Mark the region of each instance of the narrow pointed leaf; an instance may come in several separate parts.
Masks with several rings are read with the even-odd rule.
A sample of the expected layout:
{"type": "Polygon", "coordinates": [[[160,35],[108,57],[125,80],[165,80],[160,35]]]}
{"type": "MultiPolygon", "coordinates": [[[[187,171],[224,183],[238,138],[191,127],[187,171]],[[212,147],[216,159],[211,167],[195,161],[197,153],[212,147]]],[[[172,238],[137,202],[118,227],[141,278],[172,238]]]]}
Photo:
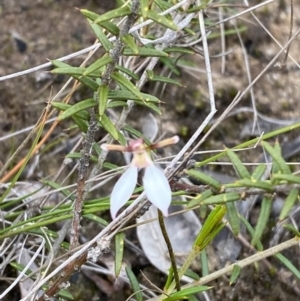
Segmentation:
{"type": "Polygon", "coordinates": [[[264,174],[266,169],[266,165],[264,164],[259,164],[255,169],[252,174],[251,177],[252,178],[256,180],[260,180],[261,178],[264,174]]]}
{"type": "MultiPolygon", "coordinates": [[[[80,76],[73,75],[74,78],[79,81],[86,86],[90,88],[94,91],[96,91],[97,90],[99,86],[94,80],[89,77],[80,75],[80,76]]],[[[62,68],[73,67],[65,63],[58,60],[52,60],[51,62],[55,67],[62,68]]]]}
{"type": "Polygon", "coordinates": [[[122,266],[124,251],[124,244],[125,236],[124,232],[120,232],[115,235],[115,274],[116,278],[118,278],[120,274],[122,266]]]}
{"type": "Polygon", "coordinates": [[[240,220],[239,215],[236,208],[235,202],[227,202],[226,204],[226,208],[227,208],[229,224],[230,224],[233,233],[236,237],[239,234],[240,230],[240,220]]]}
{"type": "Polygon", "coordinates": [[[268,142],[264,141],[261,142],[262,145],[269,154],[270,154],[273,159],[278,165],[282,173],[287,174],[291,174],[291,171],[289,167],[285,161],[281,154],[282,153],[278,151],[279,144],[277,142],[277,150],[271,146],[268,142]]]}
{"type": "Polygon", "coordinates": [[[137,52],[128,47],[125,47],[122,53],[125,56],[132,56],[151,57],[169,57],[169,54],[161,50],[159,50],[147,47],[137,47],[137,52]]]}
{"type": "Polygon", "coordinates": [[[51,73],[56,74],[63,74],[72,76],[75,75],[82,76],[84,73],[86,69],[87,68],[79,67],[60,67],[62,68],[57,68],[52,70],[51,73]]]}
{"type": "Polygon", "coordinates": [[[164,52],[169,53],[178,53],[191,54],[195,54],[195,50],[194,52],[193,50],[181,47],[166,47],[168,48],[164,48],[164,52]]]}
{"type": "Polygon", "coordinates": [[[88,125],[86,121],[80,118],[75,115],[73,115],[72,118],[73,120],[81,131],[85,133],[86,133],[88,129],[88,125]]]}
{"type": "Polygon", "coordinates": [[[180,76],[181,74],[180,70],[177,68],[176,63],[177,62],[173,62],[175,61],[169,57],[168,58],[164,57],[160,57],[160,61],[168,68],[169,68],[172,73],[176,74],[174,75],[180,76]]]}
{"type": "Polygon", "coordinates": [[[154,75],[150,80],[154,82],[160,82],[168,84],[172,84],[183,87],[183,86],[180,82],[173,79],[167,77],[159,76],[154,75]]]}
{"type": "Polygon", "coordinates": [[[207,250],[203,249],[200,254],[201,264],[202,277],[204,277],[208,275],[209,273],[209,265],[206,251],[207,250]]]}
{"type": "Polygon", "coordinates": [[[106,109],[108,96],[108,92],[109,88],[108,85],[101,85],[99,89],[99,116],[101,117],[104,113],[106,109]]]}
{"type": "Polygon", "coordinates": [[[106,21],[109,21],[115,18],[122,17],[129,15],[131,13],[131,9],[127,6],[123,7],[120,7],[116,9],[110,10],[107,12],[101,15],[97,15],[99,16],[93,21],[97,24],[100,24],[106,21]]]}
{"type": "Polygon", "coordinates": [[[171,296],[164,299],[162,300],[166,301],[170,301],[185,300],[191,295],[193,295],[211,289],[211,287],[205,286],[194,286],[194,287],[183,289],[170,295],[171,296]]]}
{"type": "Polygon", "coordinates": [[[108,103],[107,102],[106,108],[110,108],[121,107],[127,107],[127,103],[123,101],[112,101],[108,103]]]}
{"type": "Polygon", "coordinates": [[[96,102],[91,98],[87,99],[86,99],[75,104],[70,107],[65,111],[58,117],[59,120],[63,120],[80,112],[96,105],[96,102]]]}
{"type": "Polygon", "coordinates": [[[261,206],[261,208],[257,224],[255,228],[255,230],[251,243],[253,246],[257,244],[260,240],[263,233],[266,228],[269,218],[273,202],[272,203],[272,198],[265,196],[262,201],[261,206]]]}
{"type": "Polygon", "coordinates": [[[112,77],[118,84],[126,89],[138,97],[141,101],[143,100],[143,96],[141,92],[139,91],[137,87],[132,84],[129,80],[118,72],[113,72],[112,77]]]}
{"type": "Polygon", "coordinates": [[[164,16],[159,15],[155,12],[151,10],[149,10],[147,14],[147,17],[152,20],[172,30],[176,31],[180,30],[179,29],[175,23],[171,20],[168,18],[164,16]]]}
{"type": "Polygon", "coordinates": [[[162,113],[159,107],[158,107],[153,103],[144,101],[140,101],[136,100],[135,101],[136,104],[144,106],[149,108],[155,112],[156,113],[160,115],[162,114],[162,113]]]}
{"type": "Polygon", "coordinates": [[[226,149],[226,153],[228,157],[232,163],[237,173],[241,179],[248,178],[250,178],[250,174],[246,167],[244,166],[242,162],[236,154],[235,152],[234,152],[230,149],[226,149]]]}
{"type": "Polygon", "coordinates": [[[300,273],[299,269],[297,269],[290,260],[280,253],[278,253],[274,256],[278,259],[291,271],[294,275],[295,276],[300,280],[300,273]]]}
{"type": "MultiPolygon", "coordinates": [[[[84,75],[88,75],[99,70],[104,71],[100,69],[111,62],[112,62],[112,58],[107,54],[106,54],[101,57],[101,58],[97,60],[88,67],[86,69],[83,74],[84,75]]],[[[100,72],[99,73],[100,75],[100,72]]]]}
{"type": "MultiPolygon", "coordinates": [[[[254,235],[255,230],[254,229],[248,221],[248,220],[244,219],[246,218],[242,216],[244,215],[240,215],[240,218],[242,222],[243,222],[251,236],[253,237],[254,235]]],[[[257,250],[259,251],[263,251],[263,247],[260,241],[258,241],[256,245],[257,250]]]]}
{"type": "Polygon", "coordinates": [[[202,193],[197,196],[188,203],[187,207],[190,208],[191,208],[197,205],[202,203],[202,202],[214,194],[212,192],[209,188],[209,190],[206,190],[202,193]]]}
{"type": "MultiPolygon", "coordinates": [[[[114,91],[109,91],[108,95],[108,99],[112,99],[129,100],[139,100],[139,97],[137,96],[131,92],[126,90],[116,90],[114,91]]],[[[144,100],[146,102],[160,103],[160,100],[154,96],[150,95],[152,94],[141,93],[144,100]]]]}
{"type": "Polygon", "coordinates": [[[118,36],[120,32],[119,28],[112,22],[108,21],[101,23],[101,27],[102,27],[108,31],[110,33],[115,36],[118,36]]]}
{"type": "Polygon", "coordinates": [[[140,7],[143,18],[146,18],[149,10],[149,0],[141,0],[140,3],[140,7]]]}
{"type": "Polygon", "coordinates": [[[137,81],[141,78],[137,75],[137,74],[133,72],[129,69],[117,64],[115,67],[115,69],[120,71],[127,75],[133,79],[137,81]]]}
{"type": "Polygon", "coordinates": [[[116,219],[115,218],[120,208],[124,206],[131,196],[133,192],[136,185],[138,169],[134,166],[130,166],[122,175],[115,185],[112,192],[110,200],[110,208],[112,219],[116,219]]]}
{"type": "Polygon", "coordinates": [[[286,218],[289,214],[299,196],[299,189],[296,188],[292,188],[289,193],[285,201],[279,217],[279,221],[281,221],[286,218]]]}
{"type": "Polygon", "coordinates": [[[132,289],[135,294],[134,293],[134,298],[138,301],[142,301],[143,299],[143,297],[141,289],[139,284],[134,274],[130,268],[128,267],[126,267],[126,272],[131,285],[132,289]]]}
{"type": "Polygon", "coordinates": [[[215,237],[224,225],[222,224],[222,220],[226,212],[226,207],[224,206],[216,206],[210,213],[202,227],[199,234],[196,239],[193,245],[199,247],[199,251],[202,251],[207,245],[213,237],[215,237]]]}
{"type": "Polygon", "coordinates": [[[143,184],[147,197],[151,203],[161,210],[165,217],[168,215],[168,209],[170,205],[172,197],[172,193],[170,188],[169,183],[163,171],[158,167],[153,164],[146,167],[145,174],[143,180],[143,184]]]}
{"type": "Polygon", "coordinates": [[[115,126],[109,118],[104,114],[103,114],[100,119],[99,121],[100,123],[107,132],[116,140],[118,140],[118,131],[115,126]]]}
{"type": "Polygon", "coordinates": [[[99,41],[103,47],[106,51],[107,52],[113,48],[113,44],[112,44],[104,33],[102,28],[97,24],[96,24],[92,21],[88,19],[89,24],[99,41]]]}
{"type": "Polygon", "coordinates": [[[128,48],[132,50],[135,55],[138,55],[139,51],[138,52],[138,47],[135,41],[135,40],[131,34],[126,34],[121,36],[121,40],[126,44],[128,48]]]}
{"type": "Polygon", "coordinates": [[[295,175],[287,174],[275,174],[271,176],[273,177],[272,178],[280,180],[286,181],[290,183],[300,184],[300,177],[295,175]]]}
{"type": "MultiPolygon", "coordinates": [[[[102,22],[101,25],[104,28],[108,31],[115,36],[118,36],[119,34],[119,28],[113,23],[109,21],[105,21],[107,22],[102,22]]],[[[101,16],[95,13],[85,9],[80,9],[81,13],[89,19],[93,21],[94,21],[101,16]]]]}
{"type": "Polygon", "coordinates": [[[260,181],[253,179],[242,179],[235,182],[240,186],[244,186],[253,188],[257,188],[264,189],[264,190],[272,192],[273,190],[273,186],[269,183],[265,181],[260,181]]]}
{"type": "Polygon", "coordinates": [[[239,276],[241,271],[241,267],[237,264],[235,264],[233,268],[233,269],[230,279],[230,285],[231,285],[236,282],[236,281],[239,276]]]}
{"type": "Polygon", "coordinates": [[[286,224],[282,226],[287,229],[295,235],[295,236],[300,237],[300,233],[293,225],[289,224],[286,224]]]}
{"type": "Polygon", "coordinates": [[[212,196],[205,199],[201,204],[205,205],[220,204],[226,204],[227,202],[231,202],[240,200],[241,198],[240,194],[236,193],[232,193],[228,192],[230,193],[226,193],[212,196]]]}
{"type": "Polygon", "coordinates": [[[222,187],[222,184],[216,180],[209,176],[197,170],[192,169],[190,170],[186,170],[185,173],[189,176],[210,186],[218,191],[220,191],[222,187]]]}

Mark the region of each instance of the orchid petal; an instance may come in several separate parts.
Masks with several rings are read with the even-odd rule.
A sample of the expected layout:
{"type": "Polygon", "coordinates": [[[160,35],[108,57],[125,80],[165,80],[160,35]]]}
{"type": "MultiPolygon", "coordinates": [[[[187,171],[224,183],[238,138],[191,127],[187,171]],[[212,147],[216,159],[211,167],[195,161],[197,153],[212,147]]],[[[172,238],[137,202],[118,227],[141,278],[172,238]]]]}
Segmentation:
{"type": "Polygon", "coordinates": [[[119,210],[128,200],[132,194],[136,185],[138,172],[138,168],[133,165],[131,165],[123,174],[120,178],[115,185],[111,194],[110,201],[110,210],[112,218],[115,219],[116,215],[119,210]]]}
{"type": "Polygon", "coordinates": [[[167,179],[163,171],[158,167],[152,164],[146,168],[145,173],[143,180],[144,189],[148,198],[151,203],[161,210],[164,216],[168,216],[168,209],[171,203],[172,193],[167,179]]]}

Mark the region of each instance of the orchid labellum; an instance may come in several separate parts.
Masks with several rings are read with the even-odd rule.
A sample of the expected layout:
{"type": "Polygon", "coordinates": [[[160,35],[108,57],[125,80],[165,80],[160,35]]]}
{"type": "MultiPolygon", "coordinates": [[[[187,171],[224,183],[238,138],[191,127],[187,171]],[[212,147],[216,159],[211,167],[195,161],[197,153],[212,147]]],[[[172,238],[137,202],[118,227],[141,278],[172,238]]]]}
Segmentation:
{"type": "Polygon", "coordinates": [[[165,217],[168,215],[168,211],[171,201],[171,190],[167,179],[162,169],[155,165],[150,156],[150,150],[177,143],[179,139],[178,135],[171,138],[163,140],[155,144],[148,146],[144,143],[143,139],[139,139],[130,141],[128,146],[102,144],[101,147],[104,150],[114,150],[126,152],[130,152],[134,155],[132,161],[129,167],[123,174],[114,186],[110,199],[110,210],[112,218],[115,219],[116,215],[119,210],[128,200],[131,196],[137,183],[138,171],[143,168],[145,169],[143,180],[143,184],[145,192],[149,201],[159,209],[161,210],[165,217]]]}

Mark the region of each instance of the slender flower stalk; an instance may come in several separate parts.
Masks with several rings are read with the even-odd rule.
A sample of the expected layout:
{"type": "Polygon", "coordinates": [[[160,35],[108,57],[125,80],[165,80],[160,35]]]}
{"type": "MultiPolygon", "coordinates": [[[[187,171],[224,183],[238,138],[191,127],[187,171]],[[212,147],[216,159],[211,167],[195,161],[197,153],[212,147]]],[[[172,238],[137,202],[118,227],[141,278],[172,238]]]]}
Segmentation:
{"type": "Polygon", "coordinates": [[[179,142],[179,136],[175,136],[151,145],[147,146],[142,139],[133,140],[129,142],[128,146],[106,144],[102,144],[101,147],[104,150],[112,150],[133,153],[133,159],[128,169],[123,174],[114,186],[110,199],[111,203],[110,206],[110,210],[112,218],[115,219],[118,211],[130,198],[135,188],[137,181],[138,171],[143,168],[145,169],[143,180],[143,185],[147,196],[150,202],[163,212],[164,216],[168,216],[168,209],[171,203],[172,193],[167,179],[162,169],[155,165],[150,156],[150,150],[159,148],[179,142]]]}

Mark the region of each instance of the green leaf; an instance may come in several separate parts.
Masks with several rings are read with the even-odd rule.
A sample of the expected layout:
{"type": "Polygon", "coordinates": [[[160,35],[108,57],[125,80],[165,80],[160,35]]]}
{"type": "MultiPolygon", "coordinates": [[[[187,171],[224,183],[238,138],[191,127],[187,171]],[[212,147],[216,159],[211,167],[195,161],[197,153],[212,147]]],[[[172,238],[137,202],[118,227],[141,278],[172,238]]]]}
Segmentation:
{"type": "Polygon", "coordinates": [[[122,266],[124,251],[124,244],[125,236],[124,232],[120,232],[115,235],[115,274],[116,278],[118,278],[120,274],[122,266]]]}
{"type": "Polygon", "coordinates": [[[56,74],[63,74],[73,76],[73,75],[77,75],[82,76],[86,69],[87,68],[81,67],[74,67],[70,66],[72,67],[65,67],[57,68],[52,70],[51,73],[56,74]]]}
{"type": "Polygon", "coordinates": [[[126,34],[121,36],[121,40],[128,46],[128,48],[132,50],[135,55],[138,55],[139,51],[139,49],[137,45],[136,44],[135,40],[131,34],[126,34]]]}
{"type": "Polygon", "coordinates": [[[133,79],[137,81],[141,78],[137,75],[137,74],[133,72],[129,69],[119,65],[117,65],[116,64],[115,69],[120,71],[127,75],[133,79]]]}
{"type": "Polygon", "coordinates": [[[102,84],[99,89],[99,116],[101,117],[104,113],[106,109],[108,96],[108,92],[109,88],[108,85],[104,85],[102,84]]]}
{"type": "Polygon", "coordinates": [[[49,186],[50,187],[54,190],[58,190],[66,197],[67,197],[73,201],[75,200],[75,198],[73,194],[72,194],[70,190],[66,189],[62,189],[62,186],[59,184],[53,181],[44,179],[39,180],[45,185],[49,186]]]}
{"type": "Polygon", "coordinates": [[[96,106],[96,102],[92,99],[94,98],[90,98],[81,101],[73,105],[61,114],[58,118],[59,120],[63,120],[78,113],[79,112],[87,109],[91,107],[96,106]]]}
{"type": "Polygon", "coordinates": [[[289,214],[295,203],[298,198],[299,194],[299,189],[295,188],[292,188],[289,193],[285,201],[279,217],[279,221],[281,221],[285,219],[289,214]]]}
{"type": "Polygon", "coordinates": [[[113,44],[112,44],[104,33],[102,28],[97,24],[96,24],[92,21],[88,19],[89,24],[99,41],[103,47],[106,51],[107,53],[113,48],[113,44]]]}
{"type": "Polygon", "coordinates": [[[205,249],[200,252],[201,265],[202,277],[204,277],[208,275],[209,273],[209,265],[206,251],[205,249]]]}
{"type": "Polygon", "coordinates": [[[251,243],[253,246],[257,244],[260,240],[263,233],[266,228],[267,223],[269,219],[270,214],[273,202],[272,203],[272,198],[268,196],[265,196],[262,201],[261,206],[260,212],[257,224],[255,228],[255,230],[251,243]]]}
{"type": "Polygon", "coordinates": [[[115,36],[118,36],[120,32],[119,28],[112,22],[108,21],[101,23],[101,26],[104,28],[110,33],[115,36]]]}
{"type": "Polygon", "coordinates": [[[285,161],[281,154],[281,151],[278,152],[278,146],[280,151],[280,147],[277,141],[277,150],[271,146],[268,142],[264,141],[261,142],[261,143],[264,148],[270,155],[276,163],[280,169],[282,173],[287,174],[291,174],[291,171],[289,167],[285,161]]]}
{"type": "Polygon", "coordinates": [[[227,202],[226,204],[226,208],[227,208],[229,224],[230,224],[233,233],[236,237],[239,234],[240,230],[240,220],[239,215],[236,208],[235,202],[227,202]]]}
{"type": "Polygon", "coordinates": [[[102,71],[104,71],[100,69],[111,62],[112,62],[112,58],[107,54],[106,54],[101,57],[101,58],[97,60],[89,66],[86,69],[83,74],[84,75],[88,75],[98,70],[102,71]]]}
{"type": "Polygon", "coordinates": [[[237,173],[241,179],[248,178],[250,178],[250,174],[245,166],[244,166],[242,162],[236,154],[236,153],[231,150],[226,148],[226,153],[228,157],[232,163],[237,173]]]}
{"type": "MultiPolygon", "coordinates": [[[[68,154],[64,157],[66,158],[75,159],[80,159],[81,157],[81,153],[79,152],[73,152],[68,154]]],[[[98,158],[94,156],[91,156],[90,159],[91,162],[96,163],[98,162],[98,158]]]]}
{"type": "Polygon", "coordinates": [[[177,47],[173,46],[175,47],[170,47],[164,48],[163,52],[164,51],[166,53],[179,53],[188,54],[192,54],[192,55],[196,53],[192,50],[185,48],[181,47],[177,47]]]}
{"type": "MultiPolygon", "coordinates": [[[[65,111],[72,107],[72,105],[64,103],[58,102],[51,102],[51,105],[55,108],[62,111],[65,111]]],[[[89,113],[85,111],[83,111],[76,113],[75,116],[82,119],[87,120],[89,119],[89,113]]]]}
{"type": "Polygon", "coordinates": [[[209,190],[205,190],[205,191],[198,195],[188,203],[187,208],[191,208],[202,203],[202,202],[214,194],[212,192],[209,188],[209,190]]]}
{"type": "Polygon", "coordinates": [[[131,13],[131,9],[127,6],[123,6],[125,7],[120,7],[116,9],[110,10],[107,12],[101,15],[97,15],[99,16],[93,21],[97,24],[100,24],[106,21],[109,21],[115,18],[123,17],[128,15],[131,13]]]}
{"type": "Polygon", "coordinates": [[[300,237],[300,233],[293,225],[289,224],[286,224],[282,226],[292,232],[295,236],[300,237]]]}
{"type": "Polygon", "coordinates": [[[104,114],[104,116],[103,114],[99,120],[100,123],[107,132],[116,140],[119,138],[118,131],[115,126],[108,117],[104,114]]]}
{"type": "Polygon", "coordinates": [[[149,10],[149,0],[140,0],[140,7],[143,19],[144,18],[146,18],[149,10]]]}
{"type": "Polygon", "coordinates": [[[75,115],[73,115],[72,118],[75,123],[78,127],[83,133],[86,133],[88,129],[88,123],[84,120],[83,119],[78,117],[75,115]]]}
{"type": "Polygon", "coordinates": [[[239,276],[241,271],[241,267],[237,264],[235,264],[233,268],[233,269],[230,279],[230,285],[231,285],[236,282],[236,281],[239,276]]]}
{"type": "Polygon", "coordinates": [[[197,293],[209,290],[212,287],[204,286],[195,286],[193,287],[187,288],[171,294],[170,296],[162,300],[165,301],[172,301],[183,300],[189,297],[190,295],[197,294],[197,293]]]}
{"type": "MultiPolygon", "coordinates": [[[[248,231],[251,235],[253,237],[255,229],[254,231],[254,229],[251,225],[243,216],[244,215],[240,215],[240,218],[242,222],[243,222],[246,227],[248,231]]],[[[260,241],[258,241],[256,245],[256,246],[259,251],[263,251],[263,247],[260,241]]]]}
{"type": "Polygon", "coordinates": [[[209,176],[204,173],[194,169],[190,169],[192,170],[185,170],[185,172],[188,176],[193,178],[210,186],[218,191],[220,191],[222,187],[222,184],[213,178],[209,176]]]}
{"type": "Polygon", "coordinates": [[[143,297],[141,289],[137,280],[134,274],[130,268],[128,267],[126,267],[126,272],[130,282],[132,289],[134,293],[134,298],[138,301],[142,301],[143,299],[143,297]]]}
{"type": "Polygon", "coordinates": [[[172,84],[183,87],[183,86],[180,82],[175,80],[168,77],[158,76],[154,75],[150,78],[150,81],[156,82],[160,82],[168,84],[172,84]]]}
{"type": "Polygon", "coordinates": [[[144,101],[140,101],[136,100],[135,102],[136,104],[144,106],[150,108],[152,110],[156,113],[161,115],[162,113],[160,109],[154,104],[149,102],[144,101]]]}
{"type": "Polygon", "coordinates": [[[278,259],[297,277],[300,281],[300,272],[293,264],[290,260],[280,253],[278,253],[274,256],[278,259]]]}
{"type": "Polygon", "coordinates": [[[300,184],[300,177],[295,175],[287,174],[274,174],[273,173],[272,178],[285,181],[290,182],[288,183],[300,184]]]}
{"type": "Polygon", "coordinates": [[[64,299],[62,300],[75,300],[73,296],[70,292],[65,289],[60,289],[57,294],[60,297],[64,299]]]}
{"type": "MultiPolygon", "coordinates": [[[[22,264],[15,262],[10,262],[10,266],[11,266],[15,269],[20,272],[23,272],[25,268],[26,267],[22,264]]],[[[33,272],[29,269],[27,269],[25,273],[25,275],[29,275],[33,272]]]]}
{"type": "Polygon", "coordinates": [[[208,4],[209,1],[203,1],[203,4],[199,5],[200,6],[193,7],[187,10],[186,12],[188,13],[197,12],[206,8],[208,4]]]}
{"type": "Polygon", "coordinates": [[[180,76],[181,75],[180,70],[176,67],[176,63],[173,59],[169,58],[160,57],[160,60],[166,67],[170,69],[171,72],[178,76],[180,76]]]}
{"type": "Polygon", "coordinates": [[[133,94],[137,96],[140,101],[144,100],[143,97],[142,93],[139,91],[137,87],[132,84],[129,80],[118,72],[113,72],[111,77],[121,86],[125,88],[125,89],[129,91],[133,94]]]}
{"type": "Polygon", "coordinates": [[[125,47],[123,50],[122,54],[125,56],[131,56],[150,57],[169,57],[169,56],[166,52],[159,50],[147,47],[137,47],[138,52],[133,51],[131,48],[125,47]]]}
{"type": "MultiPolygon", "coordinates": [[[[115,90],[113,91],[109,91],[108,94],[108,99],[112,99],[129,100],[139,100],[139,98],[134,94],[129,91],[125,90],[115,90]]],[[[149,94],[142,93],[142,96],[145,101],[145,102],[149,102],[160,103],[160,100],[154,96],[153,96],[149,94]]]]}
{"type": "Polygon", "coordinates": [[[265,181],[260,181],[253,179],[242,179],[235,182],[235,183],[240,186],[244,186],[253,188],[257,188],[264,189],[264,190],[272,192],[273,190],[273,186],[269,183],[265,181]]]}
{"type": "Polygon", "coordinates": [[[109,101],[111,102],[107,103],[106,108],[122,107],[127,107],[127,103],[123,101],[109,101]]]}
{"type": "Polygon", "coordinates": [[[163,26],[175,31],[178,31],[179,29],[175,23],[171,20],[169,19],[165,16],[158,15],[157,13],[151,10],[149,10],[147,14],[147,17],[157,23],[163,25],[163,26]]]}
{"type": "Polygon", "coordinates": [[[262,163],[258,165],[253,172],[251,176],[251,178],[252,178],[256,180],[260,180],[261,178],[264,174],[266,169],[266,165],[262,163]]]}
{"type": "Polygon", "coordinates": [[[201,252],[208,244],[219,232],[224,226],[222,222],[222,220],[226,212],[226,207],[224,206],[216,206],[210,213],[202,227],[199,234],[196,239],[194,243],[194,247],[197,247],[201,252]]]}
{"type": "Polygon", "coordinates": [[[204,200],[201,204],[203,205],[220,204],[226,204],[227,202],[231,202],[240,200],[241,198],[240,194],[236,193],[232,193],[228,192],[230,193],[218,194],[220,195],[214,195],[204,200]]]}

